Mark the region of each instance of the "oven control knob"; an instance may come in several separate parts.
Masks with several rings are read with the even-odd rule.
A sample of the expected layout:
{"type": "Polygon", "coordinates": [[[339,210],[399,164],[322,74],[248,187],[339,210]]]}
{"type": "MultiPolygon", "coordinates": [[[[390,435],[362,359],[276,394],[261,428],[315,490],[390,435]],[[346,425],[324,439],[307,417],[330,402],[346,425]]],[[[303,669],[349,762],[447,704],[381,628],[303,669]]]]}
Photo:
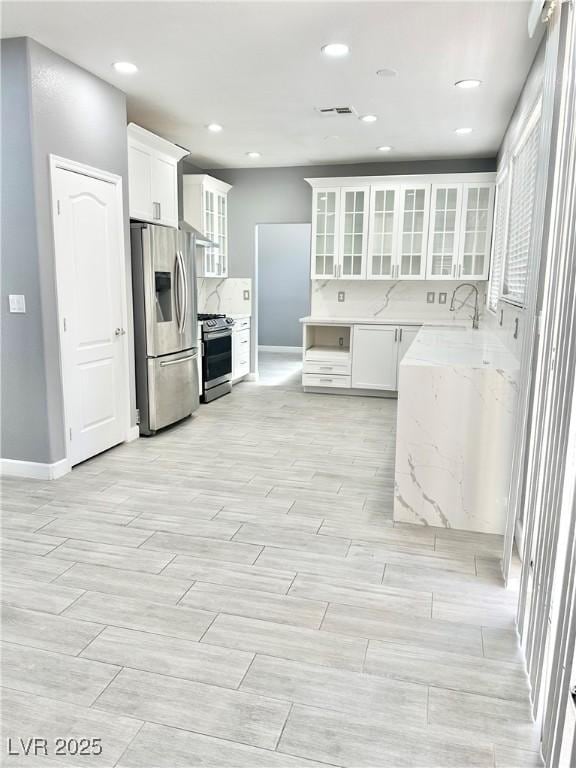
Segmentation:
{"type": "Polygon", "coordinates": [[[234,323],[234,319],[232,318],[226,318],[226,323],[230,325],[233,325],[234,323]]]}

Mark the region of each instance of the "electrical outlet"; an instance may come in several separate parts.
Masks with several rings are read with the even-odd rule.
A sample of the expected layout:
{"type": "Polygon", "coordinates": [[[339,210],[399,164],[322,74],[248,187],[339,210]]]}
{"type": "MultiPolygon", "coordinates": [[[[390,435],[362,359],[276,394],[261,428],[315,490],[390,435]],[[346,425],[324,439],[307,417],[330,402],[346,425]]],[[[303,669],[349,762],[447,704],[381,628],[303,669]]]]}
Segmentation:
{"type": "Polygon", "coordinates": [[[438,303],[441,304],[446,304],[447,302],[447,293],[445,292],[439,292],[438,297],[438,303]]]}
{"type": "Polygon", "coordinates": [[[342,347],[343,347],[344,343],[344,341],[343,337],[339,337],[339,346],[342,347]]]}
{"type": "Polygon", "coordinates": [[[250,291],[247,289],[243,291],[243,298],[245,301],[249,301],[250,299],[250,291]]]}
{"type": "Polygon", "coordinates": [[[428,304],[431,304],[435,302],[435,292],[427,292],[426,299],[428,304]]]}
{"type": "Polygon", "coordinates": [[[343,291],[338,291],[338,302],[344,302],[345,300],[345,292],[343,291]]]}

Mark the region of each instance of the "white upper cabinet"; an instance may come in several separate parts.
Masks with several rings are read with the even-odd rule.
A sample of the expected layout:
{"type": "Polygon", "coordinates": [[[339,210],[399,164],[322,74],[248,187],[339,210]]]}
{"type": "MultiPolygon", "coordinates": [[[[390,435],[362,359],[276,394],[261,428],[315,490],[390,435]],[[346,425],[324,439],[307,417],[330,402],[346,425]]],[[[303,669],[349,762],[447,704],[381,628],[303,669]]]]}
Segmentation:
{"type": "Polygon", "coordinates": [[[487,280],[489,273],[495,189],[494,184],[486,185],[472,184],[463,184],[463,200],[461,236],[459,254],[459,265],[457,277],[478,280],[487,280]]]}
{"type": "Polygon", "coordinates": [[[448,185],[433,185],[427,275],[428,279],[451,280],[471,279],[476,280],[488,280],[494,201],[494,184],[465,183],[448,185]]]}
{"type": "Polygon", "coordinates": [[[337,268],[337,277],[349,280],[366,279],[366,258],[368,243],[368,221],[370,189],[365,187],[348,188],[341,188],[340,198],[341,204],[341,219],[340,256],[337,268]]]}
{"type": "Polygon", "coordinates": [[[178,203],[177,162],[189,152],[132,123],[128,127],[129,208],[130,218],[178,228],[178,203]]]}
{"type": "Polygon", "coordinates": [[[494,193],[494,173],[477,174],[313,179],[306,179],[313,189],[311,279],[378,280],[486,280],[488,276],[494,193]]]}
{"type": "Polygon", "coordinates": [[[428,249],[428,266],[427,275],[428,279],[448,280],[457,277],[458,246],[462,197],[462,188],[460,184],[447,185],[443,184],[433,184],[432,188],[431,201],[431,216],[428,249]]]}
{"type": "Polygon", "coordinates": [[[311,267],[311,275],[313,279],[337,277],[338,246],[340,213],[340,189],[326,189],[318,188],[313,190],[312,250],[311,267]]]}
{"type": "Polygon", "coordinates": [[[402,186],[400,197],[400,228],[398,265],[396,270],[395,279],[412,280],[424,279],[426,272],[426,261],[427,245],[426,241],[428,229],[430,190],[430,185],[421,185],[417,186],[402,186]]]}
{"type": "Polygon", "coordinates": [[[199,277],[228,277],[228,204],[227,195],[232,186],[206,174],[183,175],[183,206],[184,220],[203,233],[210,240],[216,243],[216,247],[207,247],[202,249],[202,260],[197,264],[199,277]]]}
{"type": "Polygon", "coordinates": [[[399,186],[373,186],[371,193],[368,244],[367,279],[394,279],[397,265],[397,249],[399,214],[399,186]]]}

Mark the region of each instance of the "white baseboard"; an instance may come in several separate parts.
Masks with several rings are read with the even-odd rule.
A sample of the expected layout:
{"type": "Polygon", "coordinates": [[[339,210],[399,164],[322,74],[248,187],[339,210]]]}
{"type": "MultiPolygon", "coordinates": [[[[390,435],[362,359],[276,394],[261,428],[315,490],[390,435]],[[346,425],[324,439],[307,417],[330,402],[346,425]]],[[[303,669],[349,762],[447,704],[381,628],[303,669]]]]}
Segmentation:
{"type": "Polygon", "coordinates": [[[262,352],[279,353],[302,353],[302,346],[295,347],[291,346],[272,346],[260,345],[257,350],[262,352]]]}
{"type": "Polygon", "coordinates": [[[4,476],[19,477],[44,480],[51,480],[59,478],[63,476],[69,472],[71,468],[67,458],[51,464],[45,463],[6,459],[2,458],[0,461],[0,475],[4,476]]]}
{"type": "Polygon", "coordinates": [[[257,372],[249,372],[251,373],[247,374],[246,379],[247,381],[256,382],[259,380],[259,373],[257,372]]]}
{"type": "Polygon", "coordinates": [[[126,441],[124,442],[131,442],[139,438],[140,434],[139,433],[139,427],[140,426],[136,425],[130,427],[127,434],[126,441]]]}

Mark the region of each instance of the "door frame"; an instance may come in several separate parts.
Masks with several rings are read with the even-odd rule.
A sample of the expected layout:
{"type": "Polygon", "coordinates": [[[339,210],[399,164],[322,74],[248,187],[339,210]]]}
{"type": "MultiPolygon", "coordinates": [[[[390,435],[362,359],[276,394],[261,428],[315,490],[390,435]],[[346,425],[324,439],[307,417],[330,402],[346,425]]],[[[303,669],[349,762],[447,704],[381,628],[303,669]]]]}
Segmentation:
{"type": "Polygon", "coordinates": [[[120,338],[123,344],[122,367],[124,412],[122,418],[124,425],[124,442],[138,438],[138,427],[131,427],[131,409],[128,344],[129,333],[127,298],[125,232],[123,198],[123,181],[121,176],[89,165],[55,155],[49,154],[50,176],[50,189],[57,305],[59,356],[63,405],[66,473],[72,470],[69,435],[71,426],[70,411],[71,368],[63,336],[63,320],[62,303],[65,290],[62,265],[62,256],[59,239],[57,196],[55,192],[56,171],[63,170],[112,184],[114,189],[118,220],[118,234],[123,261],[119,276],[120,284],[122,327],[126,328],[126,334],[120,338]]]}

